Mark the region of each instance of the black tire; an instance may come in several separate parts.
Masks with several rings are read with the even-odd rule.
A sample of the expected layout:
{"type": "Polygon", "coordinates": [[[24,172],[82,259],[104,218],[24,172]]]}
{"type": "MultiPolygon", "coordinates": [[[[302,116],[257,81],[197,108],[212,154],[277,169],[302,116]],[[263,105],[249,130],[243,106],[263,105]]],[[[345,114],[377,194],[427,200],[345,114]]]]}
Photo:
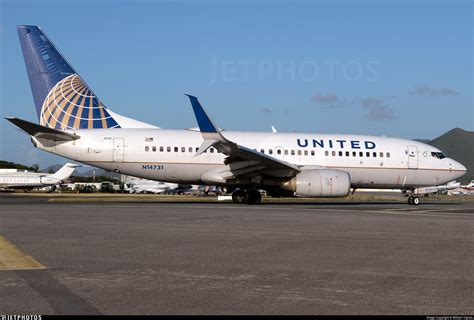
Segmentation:
{"type": "Polygon", "coordinates": [[[261,202],[261,195],[259,191],[255,190],[248,190],[247,193],[247,202],[245,202],[249,205],[253,205],[258,204],[261,202]]]}
{"type": "Polygon", "coordinates": [[[247,203],[247,194],[244,190],[238,189],[232,193],[232,201],[237,204],[247,203]]]}

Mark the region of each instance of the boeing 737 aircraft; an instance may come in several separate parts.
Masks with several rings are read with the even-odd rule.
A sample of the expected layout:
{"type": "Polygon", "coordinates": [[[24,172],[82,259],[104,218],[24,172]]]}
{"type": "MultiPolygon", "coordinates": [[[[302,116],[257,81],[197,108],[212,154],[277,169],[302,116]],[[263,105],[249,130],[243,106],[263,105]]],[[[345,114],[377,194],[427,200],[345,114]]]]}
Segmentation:
{"type": "Polygon", "coordinates": [[[0,188],[15,189],[31,189],[39,187],[53,186],[63,181],[71,176],[75,169],[79,165],[68,163],[61,167],[55,174],[50,174],[30,172],[14,172],[0,173],[0,188]]]}
{"type": "Polygon", "coordinates": [[[413,191],[417,188],[443,184],[462,176],[467,171],[463,165],[447,157],[437,148],[416,141],[385,137],[339,134],[241,132],[223,131],[212,122],[196,97],[188,95],[200,130],[166,130],[116,114],[106,107],[37,26],[18,26],[18,32],[39,120],[37,124],[14,118],[7,119],[31,135],[32,142],[37,148],[90,165],[142,178],[184,184],[206,184],[236,188],[232,197],[235,203],[259,204],[261,197],[257,189],[263,189],[273,196],[328,197],[346,197],[352,188],[401,188],[408,196],[409,204],[419,204],[419,199],[413,191]]]}

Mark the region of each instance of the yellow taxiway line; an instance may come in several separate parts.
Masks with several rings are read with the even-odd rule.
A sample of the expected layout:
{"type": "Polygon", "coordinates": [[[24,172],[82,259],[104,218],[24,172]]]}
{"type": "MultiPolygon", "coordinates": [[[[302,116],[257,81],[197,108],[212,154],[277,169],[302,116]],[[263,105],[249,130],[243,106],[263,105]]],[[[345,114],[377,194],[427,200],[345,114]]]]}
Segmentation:
{"type": "Polygon", "coordinates": [[[0,270],[17,270],[40,269],[45,269],[47,268],[32,257],[23,252],[4,237],[0,234],[0,270]]]}

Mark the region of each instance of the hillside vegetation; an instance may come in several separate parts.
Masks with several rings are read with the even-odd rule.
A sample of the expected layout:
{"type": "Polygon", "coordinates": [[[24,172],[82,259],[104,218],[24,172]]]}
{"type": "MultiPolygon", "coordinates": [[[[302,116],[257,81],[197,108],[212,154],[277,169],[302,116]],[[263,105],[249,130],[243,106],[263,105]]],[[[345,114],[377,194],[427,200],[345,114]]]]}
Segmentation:
{"type": "Polygon", "coordinates": [[[0,168],[5,169],[15,169],[33,171],[38,171],[38,167],[37,165],[33,165],[32,167],[27,166],[11,162],[0,160],[0,168]]]}

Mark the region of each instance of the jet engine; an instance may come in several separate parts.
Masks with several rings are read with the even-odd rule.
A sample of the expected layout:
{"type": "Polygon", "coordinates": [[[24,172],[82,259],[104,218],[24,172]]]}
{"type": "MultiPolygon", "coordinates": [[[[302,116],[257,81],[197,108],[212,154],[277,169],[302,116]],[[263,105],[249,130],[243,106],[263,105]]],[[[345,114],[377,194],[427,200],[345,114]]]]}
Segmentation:
{"type": "Polygon", "coordinates": [[[302,171],[290,180],[283,183],[282,188],[283,189],[294,192],[295,196],[306,197],[344,197],[349,194],[351,185],[350,181],[350,177],[348,173],[340,170],[324,169],[316,169],[314,170],[302,171]]]}

